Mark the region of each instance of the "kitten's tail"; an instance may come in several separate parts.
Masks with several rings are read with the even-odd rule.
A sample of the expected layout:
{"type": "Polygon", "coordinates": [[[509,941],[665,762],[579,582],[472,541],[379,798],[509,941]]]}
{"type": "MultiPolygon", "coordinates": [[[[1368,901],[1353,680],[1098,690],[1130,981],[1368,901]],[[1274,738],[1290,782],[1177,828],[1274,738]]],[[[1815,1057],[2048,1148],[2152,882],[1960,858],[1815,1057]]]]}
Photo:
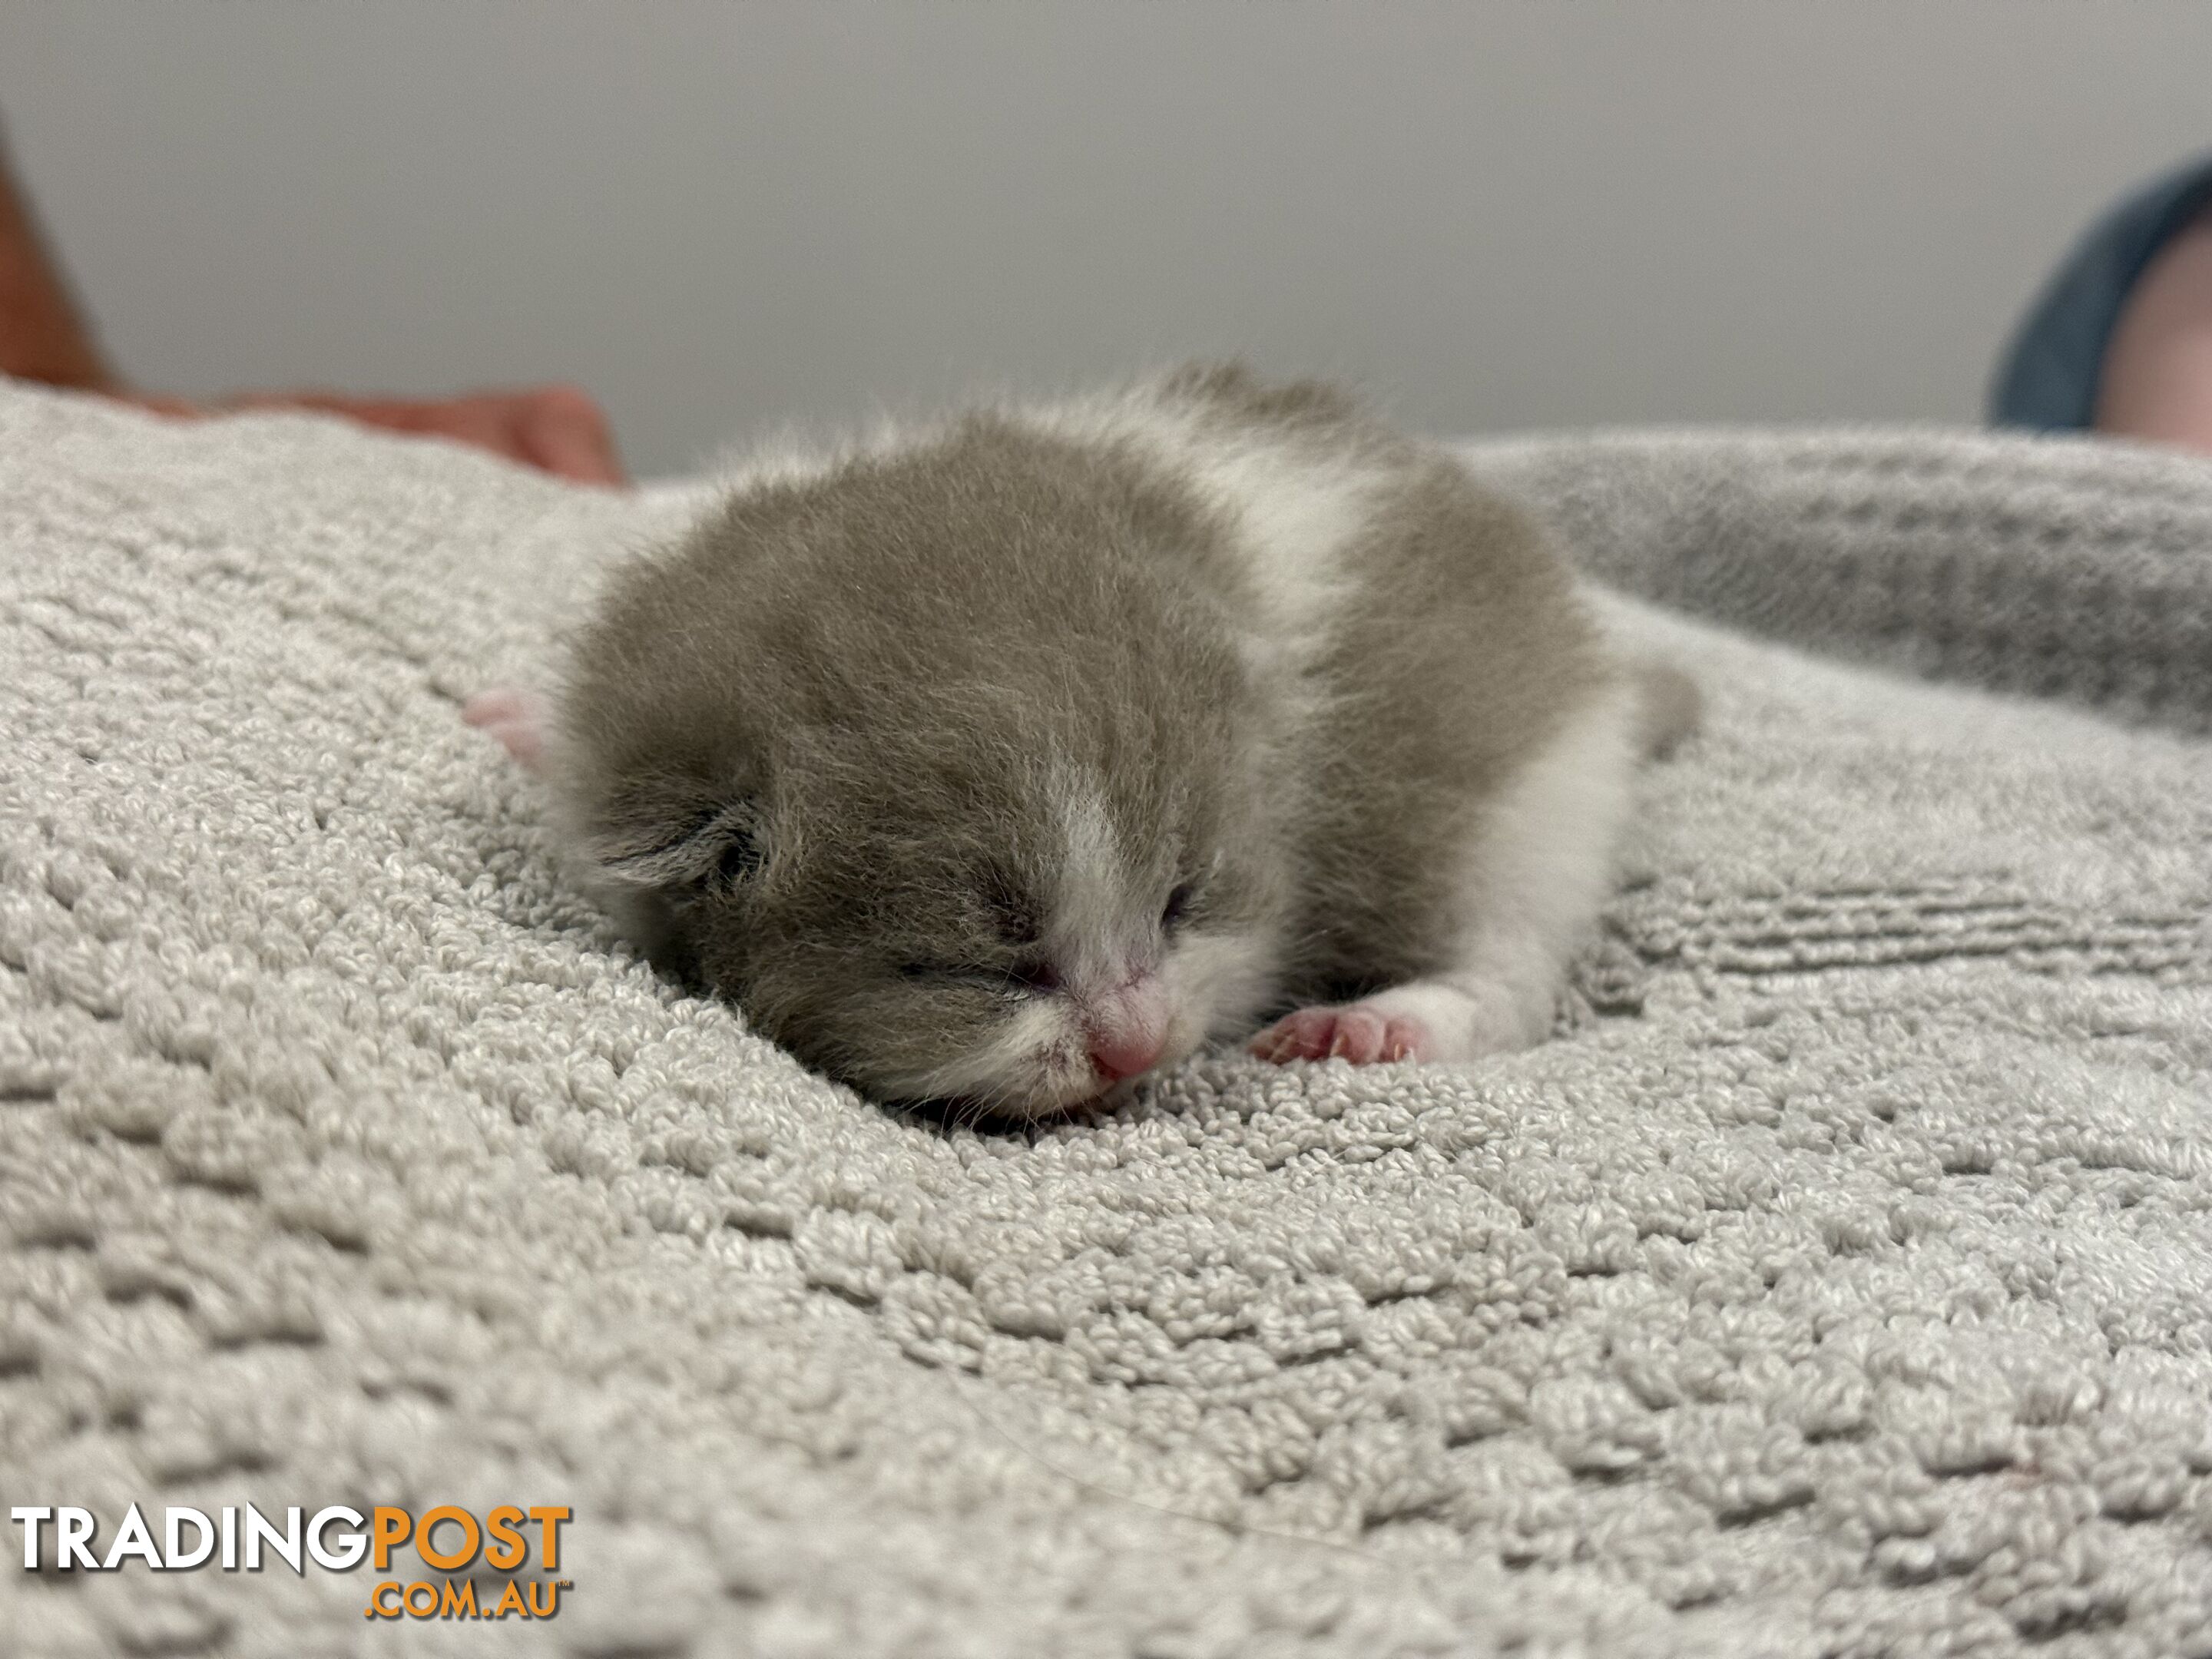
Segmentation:
{"type": "Polygon", "coordinates": [[[1638,705],[1637,732],[1639,750],[1647,760],[1664,760],[1698,728],[1702,718],[1704,696],[1696,681],[1671,662],[1647,658],[1632,665],[1631,672],[1637,686],[1638,705]]]}

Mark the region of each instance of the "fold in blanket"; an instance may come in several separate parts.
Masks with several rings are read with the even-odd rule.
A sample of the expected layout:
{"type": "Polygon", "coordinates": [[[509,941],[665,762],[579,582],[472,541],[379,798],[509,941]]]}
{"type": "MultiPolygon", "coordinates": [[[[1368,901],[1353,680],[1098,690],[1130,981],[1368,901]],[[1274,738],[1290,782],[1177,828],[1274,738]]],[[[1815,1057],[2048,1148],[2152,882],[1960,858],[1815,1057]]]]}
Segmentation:
{"type": "Polygon", "coordinates": [[[555,869],[535,790],[457,717],[467,692],[528,672],[611,558],[669,526],[673,502],[569,489],[460,452],[279,416],[183,427],[0,385],[0,1487],[9,1504],[88,1508],[103,1556],[131,1505],[163,1508],[566,1505],[556,1619],[363,1620],[378,1582],[446,1579],[410,1553],[361,1570],[0,1571],[0,1645],[32,1656],[126,1651],[930,1655],[1611,1655],[2203,1654],[2212,1620],[2212,475],[2197,463],[2085,443],[1919,432],[1570,436],[1481,447],[1474,461],[1550,512],[1606,583],[1611,625],[1698,667],[1707,726],[1648,782],[1627,880],[1550,1043],[1467,1069],[1192,1063],[1114,1118],[996,1138],[893,1117],[828,1085],[635,960],[555,869]]]}

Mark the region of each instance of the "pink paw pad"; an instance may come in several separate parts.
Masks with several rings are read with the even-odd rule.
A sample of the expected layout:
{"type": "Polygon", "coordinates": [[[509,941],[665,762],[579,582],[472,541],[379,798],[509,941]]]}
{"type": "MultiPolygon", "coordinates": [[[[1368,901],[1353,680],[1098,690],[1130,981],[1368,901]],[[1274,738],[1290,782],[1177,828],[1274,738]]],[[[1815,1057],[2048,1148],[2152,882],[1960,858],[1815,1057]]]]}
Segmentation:
{"type": "Polygon", "coordinates": [[[1252,1039],[1249,1052],[1272,1062],[1341,1059],[1356,1065],[1428,1059],[1431,1044],[1427,1029],[1416,1018],[1388,1013],[1370,1005],[1357,1004],[1345,1006],[1304,1008],[1288,1015],[1252,1039]]]}
{"type": "Polygon", "coordinates": [[[544,756],[543,708],[538,700],[529,692],[501,686],[477,694],[464,706],[462,717],[465,724],[485,730],[499,740],[516,762],[534,769],[544,756]]]}

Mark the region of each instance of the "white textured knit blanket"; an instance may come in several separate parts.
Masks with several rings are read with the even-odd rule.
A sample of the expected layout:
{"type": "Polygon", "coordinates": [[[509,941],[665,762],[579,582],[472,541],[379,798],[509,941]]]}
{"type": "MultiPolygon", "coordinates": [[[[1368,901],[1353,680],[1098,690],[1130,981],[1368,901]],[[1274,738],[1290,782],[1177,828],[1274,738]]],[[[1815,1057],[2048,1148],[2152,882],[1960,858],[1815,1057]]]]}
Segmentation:
{"type": "Polygon", "coordinates": [[[1564,438],[1490,447],[1477,459],[1555,513],[1594,571],[1674,611],[1623,601],[1619,626],[1693,662],[1710,694],[1707,730],[1648,783],[1630,878],[1551,1043],[1467,1069],[1192,1063],[1116,1118],[993,1137],[902,1120],[827,1085],[639,963],[556,874],[534,787],[457,717],[466,692],[530,666],[604,561],[666,526],[665,502],[568,489],[453,450],[280,416],[186,428],[0,385],[0,1505],[88,1505],[108,1540],[128,1506],[570,1505],[550,1621],[366,1619],[372,1572],[21,1569],[21,1527],[0,1534],[0,1653],[709,1656],[1796,1656],[2212,1655],[2212,466],[2112,448],[1931,433],[1564,438]]]}

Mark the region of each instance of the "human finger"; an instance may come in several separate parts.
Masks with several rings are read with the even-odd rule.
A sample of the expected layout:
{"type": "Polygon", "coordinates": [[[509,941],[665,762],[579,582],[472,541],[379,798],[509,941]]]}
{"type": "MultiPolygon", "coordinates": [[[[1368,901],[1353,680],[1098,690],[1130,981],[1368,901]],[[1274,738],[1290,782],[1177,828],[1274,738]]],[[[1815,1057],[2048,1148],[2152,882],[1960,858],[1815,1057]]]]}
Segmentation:
{"type": "Polygon", "coordinates": [[[516,428],[528,460],[550,472],[581,483],[615,486],[629,482],[616,450],[609,422],[595,400],[576,387],[556,385],[517,393],[516,428]]]}

